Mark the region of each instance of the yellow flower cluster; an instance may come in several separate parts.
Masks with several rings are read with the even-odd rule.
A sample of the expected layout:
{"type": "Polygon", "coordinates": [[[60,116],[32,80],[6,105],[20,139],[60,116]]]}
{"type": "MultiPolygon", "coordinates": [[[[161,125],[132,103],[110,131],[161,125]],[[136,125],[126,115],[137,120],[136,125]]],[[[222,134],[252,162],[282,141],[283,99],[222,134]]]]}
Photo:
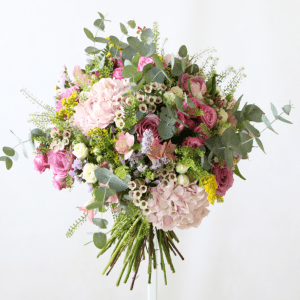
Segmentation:
{"type": "MultiPolygon", "coordinates": [[[[109,37],[106,37],[106,39],[110,42],[108,43],[110,47],[114,47],[118,49],[118,50],[122,50],[122,48],[121,47],[116,45],[111,42],[109,37]]],[[[106,56],[106,57],[111,58],[112,56],[110,52],[108,52],[106,56]]],[[[121,41],[120,44],[122,43],[121,41]]]]}
{"type": "MultiPolygon", "coordinates": [[[[215,200],[219,198],[218,197],[215,192],[218,187],[215,177],[212,173],[209,177],[203,180],[202,181],[203,186],[204,190],[208,193],[208,197],[207,198],[209,202],[213,205],[214,205],[215,200]]],[[[224,202],[222,201],[217,201],[220,202],[224,202]]]]}
{"type": "Polygon", "coordinates": [[[74,113],[74,112],[73,108],[78,105],[78,101],[77,103],[76,100],[77,96],[78,96],[76,91],[74,91],[70,97],[62,99],[62,104],[63,108],[58,112],[55,114],[59,117],[62,118],[66,115],[69,120],[74,113]]]}
{"type": "Polygon", "coordinates": [[[104,129],[99,128],[95,126],[95,128],[94,129],[90,129],[88,133],[88,136],[91,137],[99,137],[99,136],[103,138],[108,138],[109,136],[108,130],[106,128],[104,129]]]}

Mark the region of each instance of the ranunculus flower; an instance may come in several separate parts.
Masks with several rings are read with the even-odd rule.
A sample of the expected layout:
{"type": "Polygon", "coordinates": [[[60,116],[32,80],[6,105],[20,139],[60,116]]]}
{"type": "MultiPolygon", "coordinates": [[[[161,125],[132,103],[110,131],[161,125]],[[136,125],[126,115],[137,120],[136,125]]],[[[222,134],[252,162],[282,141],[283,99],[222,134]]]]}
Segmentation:
{"type": "Polygon", "coordinates": [[[154,64],[154,61],[152,57],[146,57],[140,56],[138,65],[137,70],[138,72],[143,70],[144,66],[145,66],[150,63],[154,64]]]}
{"type": "Polygon", "coordinates": [[[183,88],[188,95],[189,93],[189,82],[190,84],[191,91],[193,95],[193,96],[197,98],[199,100],[203,100],[203,95],[207,90],[205,82],[205,79],[199,76],[192,76],[187,73],[185,73],[179,77],[179,86],[183,88]]]}
{"type": "Polygon", "coordinates": [[[201,137],[187,137],[185,141],[182,144],[182,146],[187,146],[192,148],[195,149],[199,147],[204,144],[203,139],[202,141],[201,137]]]}
{"type": "Polygon", "coordinates": [[[91,163],[87,163],[83,168],[83,171],[82,175],[83,179],[85,179],[87,183],[93,183],[97,182],[97,179],[95,175],[95,170],[99,167],[96,165],[91,163]]]}
{"type": "Polygon", "coordinates": [[[209,211],[207,208],[209,205],[207,198],[207,193],[200,187],[197,184],[193,183],[185,187],[172,181],[167,186],[159,185],[151,189],[153,199],[148,201],[148,205],[152,212],[147,217],[149,222],[153,223],[154,226],[165,231],[172,230],[176,227],[180,229],[187,229],[191,227],[198,227],[204,217],[208,215],[209,211]]]}
{"type": "Polygon", "coordinates": [[[114,69],[112,76],[112,78],[117,79],[124,79],[123,75],[122,74],[123,67],[119,67],[119,68],[114,69]]]}
{"type": "Polygon", "coordinates": [[[211,129],[212,128],[216,125],[217,121],[217,114],[215,110],[211,107],[207,105],[202,105],[201,104],[200,109],[202,109],[204,113],[204,116],[200,116],[199,118],[201,122],[206,123],[204,124],[208,126],[207,127],[211,129]]]}
{"type": "Polygon", "coordinates": [[[69,88],[64,92],[65,93],[60,94],[60,99],[56,104],[56,110],[57,112],[61,109],[63,108],[62,103],[62,101],[61,100],[65,98],[69,98],[72,94],[73,92],[78,90],[78,86],[73,86],[69,88]]]}
{"type": "Polygon", "coordinates": [[[218,186],[218,189],[216,190],[216,194],[222,196],[224,196],[229,188],[231,188],[233,184],[234,179],[233,178],[233,172],[232,170],[228,168],[228,167],[225,162],[223,169],[219,164],[215,163],[214,164],[214,168],[212,169],[212,173],[215,175],[218,186]]]}
{"type": "Polygon", "coordinates": [[[116,142],[115,147],[114,147],[117,152],[124,155],[124,158],[125,160],[129,158],[133,152],[131,149],[134,144],[134,135],[132,135],[127,132],[124,135],[124,132],[122,132],[118,135],[118,139],[116,142]]]}
{"type": "Polygon", "coordinates": [[[49,162],[51,168],[55,174],[66,177],[68,176],[68,172],[71,170],[75,157],[71,152],[64,150],[60,150],[62,151],[54,152],[52,149],[48,154],[48,164],[49,162]]]}
{"type": "Polygon", "coordinates": [[[100,81],[94,84],[90,93],[87,100],[83,103],[81,103],[74,107],[75,113],[71,119],[71,123],[77,127],[82,130],[83,134],[87,135],[89,130],[96,126],[100,128],[104,128],[114,121],[116,111],[124,104],[127,99],[121,96],[127,92],[127,91],[132,84],[128,80],[122,79],[102,78],[100,81]]]}
{"type": "Polygon", "coordinates": [[[48,162],[48,156],[45,154],[38,154],[34,159],[34,169],[40,173],[41,175],[46,169],[50,168],[50,166],[48,162]]]}
{"type": "Polygon", "coordinates": [[[79,143],[75,145],[72,153],[78,158],[78,159],[83,160],[87,157],[88,153],[88,149],[84,143],[79,143]]]}
{"type": "Polygon", "coordinates": [[[160,122],[160,118],[156,115],[154,114],[150,114],[146,116],[142,121],[135,125],[135,130],[137,134],[137,139],[140,143],[142,140],[144,132],[146,129],[150,129],[152,131],[154,140],[156,138],[160,139],[160,137],[158,131],[158,126],[160,122]]]}

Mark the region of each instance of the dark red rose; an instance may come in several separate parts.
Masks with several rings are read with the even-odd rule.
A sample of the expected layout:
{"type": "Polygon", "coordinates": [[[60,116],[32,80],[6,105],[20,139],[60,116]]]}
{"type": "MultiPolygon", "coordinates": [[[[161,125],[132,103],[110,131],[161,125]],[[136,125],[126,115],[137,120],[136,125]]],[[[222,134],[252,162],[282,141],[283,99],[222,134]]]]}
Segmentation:
{"type": "Polygon", "coordinates": [[[220,196],[224,196],[229,188],[231,188],[233,184],[234,179],[233,178],[233,172],[224,162],[224,166],[225,167],[221,168],[220,164],[214,163],[214,167],[212,170],[213,174],[215,175],[218,186],[218,189],[216,190],[216,194],[220,196]]]}

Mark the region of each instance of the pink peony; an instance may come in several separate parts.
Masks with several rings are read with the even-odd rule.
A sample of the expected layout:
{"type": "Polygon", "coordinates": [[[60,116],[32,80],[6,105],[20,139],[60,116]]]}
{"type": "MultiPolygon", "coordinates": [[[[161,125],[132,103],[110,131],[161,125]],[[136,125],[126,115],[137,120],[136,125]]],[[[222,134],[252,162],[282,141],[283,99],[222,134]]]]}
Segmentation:
{"type": "Polygon", "coordinates": [[[128,132],[124,134],[122,131],[118,136],[118,139],[115,146],[115,150],[119,153],[124,155],[124,158],[125,160],[129,158],[133,152],[131,149],[134,144],[134,135],[129,134],[128,132]]]}
{"type": "Polygon", "coordinates": [[[38,154],[34,159],[34,169],[40,173],[41,175],[46,169],[50,168],[50,166],[48,162],[48,156],[45,154],[38,154]]]}
{"type": "Polygon", "coordinates": [[[73,74],[74,78],[74,83],[79,86],[89,85],[91,84],[89,79],[87,75],[82,73],[81,67],[77,65],[74,67],[73,74]]]}
{"type": "Polygon", "coordinates": [[[117,68],[113,71],[112,78],[117,79],[124,79],[123,75],[122,74],[123,67],[118,67],[120,68],[117,68]]]}
{"type": "Polygon", "coordinates": [[[200,187],[197,184],[193,183],[185,187],[176,183],[172,180],[168,186],[159,185],[151,189],[151,192],[153,196],[153,200],[148,201],[151,212],[148,216],[148,221],[158,228],[165,231],[172,230],[176,227],[180,229],[187,229],[191,227],[198,227],[204,217],[208,215],[209,211],[206,207],[208,207],[209,203],[207,199],[207,193],[200,187]]]}
{"type": "Polygon", "coordinates": [[[121,79],[102,78],[99,82],[94,84],[87,100],[83,103],[81,103],[74,108],[75,112],[71,119],[71,123],[81,129],[84,134],[87,135],[89,130],[95,127],[103,128],[107,127],[110,123],[114,122],[115,113],[125,102],[126,98],[122,97],[127,91],[132,84],[127,80],[121,79]]]}
{"type": "Polygon", "coordinates": [[[185,73],[179,77],[179,86],[183,88],[188,95],[189,93],[189,85],[190,83],[190,88],[193,95],[194,96],[199,100],[203,100],[203,94],[207,92],[206,84],[205,83],[205,79],[199,76],[192,76],[187,73],[185,73]]]}
{"type": "Polygon", "coordinates": [[[154,61],[152,57],[144,57],[142,55],[139,59],[139,61],[137,69],[138,72],[143,70],[144,66],[145,66],[150,63],[154,64],[154,61]]]}
{"type": "Polygon", "coordinates": [[[207,127],[211,129],[212,128],[216,125],[217,121],[217,114],[215,110],[211,107],[207,105],[202,105],[201,104],[200,109],[202,109],[204,113],[204,116],[201,116],[199,117],[200,121],[204,123],[207,127]]]}
{"type": "Polygon", "coordinates": [[[205,145],[204,144],[203,138],[202,140],[201,137],[187,137],[185,141],[182,144],[182,146],[187,146],[192,148],[195,149],[201,146],[201,145],[205,145]]]}
{"type": "Polygon", "coordinates": [[[56,111],[58,111],[63,108],[62,105],[62,104],[61,100],[65,98],[69,98],[72,94],[73,92],[78,90],[78,86],[73,86],[69,88],[64,92],[65,93],[60,94],[60,99],[62,99],[58,101],[56,105],[56,111]]]}
{"type": "Polygon", "coordinates": [[[216,190],[216,194],[222,196],[224,196],[229,188],[231,188],[233,184],[234,179],[233,178],[233,174],[232,170],[228,168],[228,167],[224,162],[224,166],[222,169],[221,166],[218,164],[214,163],[214,167],[212,170],[213,174],[215,175],[218,186],[218,189],[216,190]]]}
{"type": "Polygon", "coordinates": [[[94,217],[95,216],[94,209],[89,210],[85,208],[89,205],[95,201],[92,197],[91,199],[86,202],[82,207],[77,207],[79,210],[84,212],[88,214],[89,221],[92,222],[92,220],[94,217]]]}
{"type": "Polygon", "coordinates": [[[158,131],[158,126],[160,122],[160,118],[157,115],[153,114],[149,114],[140,122],[136,125],[135,126],[135,130],[137,134],[137,139],[140,143],[142,140],[144,131],[147,129],[149,129],[151,130],[153,134],[153,138],[160,138],[158,131]]]}

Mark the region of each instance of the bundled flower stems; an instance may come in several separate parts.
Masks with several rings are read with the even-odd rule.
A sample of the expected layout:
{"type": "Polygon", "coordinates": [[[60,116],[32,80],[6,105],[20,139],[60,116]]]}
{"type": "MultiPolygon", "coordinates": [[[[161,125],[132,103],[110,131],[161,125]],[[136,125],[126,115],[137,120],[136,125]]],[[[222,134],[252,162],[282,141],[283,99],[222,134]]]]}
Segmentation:
{"type": "MultiPolygon", "coordinates": [[[[122,38],[104,33],[107,19],[99,12],[99,18],[94,22],[96,34],[85,28],[84,32],[92,44],[84,50],[88,57],[85,67],[75,66],[70,77],[65,66],[55,89],[54,106],[47,105],[36,99],[28,91],[22,90],[26,97],[43,108],[43,112],[31,114],[30,121],[37,127],[31,131],[29,141],[35,149],[34,167],[40,174],[49,169],[53,172],[53,186],[59,190],[71,188],[77,183],[87,185],[90,195],[87,202],[77,208],[84,214],[68,230],[67,237],[71,237],[74,233],[87,219],[95,225],[92,242],[100,251],[97,257],[109,250],[112,254],[102,274],[109,274],[119,260],[123,266],[117,281],[117,285],[130,279],[133,290],[141,262],[145,259],[148,263],[149,284],[154,269],[158,268],[158,255],[166,284],[166,267],[176,272],[171,257],[176,256],[184,259],[177,247],[178,239],[174,231],[198,227],[209,212],[209,206],[224,201],[224,195],[234,184],[234,175],[244,179],[239,169],[240,161],[247,160],[254,146],[264,149],[261,139],[261,133],[253,123],[264,123],[268,129],[274,131],[272,123],[277,120],[292,123],[281,116],[290,115],[292,104],[284,105],[281,113],[271,104],[274,121],[270,122],[263,111],[254,104],[241,104],[242,96],[237,99],[234,93],[237,86],[244,77],[243,68],[238,70],[230,67],[220,73],[216,71],[216,59],[212,56],[214,51],[207,50],[195,55],[190,54],[184,45],[174,54],[164,54],[164,48],[159,46],[158,24],[154,23],[153,29],[136,27],[135,20],[128,21],[126,25],[120,23],[122,38]],[[108,221],[102,217],[105,212],[111,212],[115,218],[111,230],[107,231],[108,221]],[[158,238],[158,252],[154,248],[154,235],[158,238]]],[[[3,147],[4,155],[0,158],[9,170],[19,155],[13,147],[3,147]]],[[[17,138],[26,157],[25,142],[17,138]]]]}

